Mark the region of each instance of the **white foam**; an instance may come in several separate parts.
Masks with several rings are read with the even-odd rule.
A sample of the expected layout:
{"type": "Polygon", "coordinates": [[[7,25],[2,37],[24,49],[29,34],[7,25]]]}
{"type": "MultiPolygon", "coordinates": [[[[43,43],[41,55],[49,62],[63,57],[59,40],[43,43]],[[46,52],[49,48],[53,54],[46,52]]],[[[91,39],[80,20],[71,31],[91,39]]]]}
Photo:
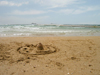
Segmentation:
{"type": "Polygon", "coordinates": [[[47,25],[49,26],[45,25],[40,26],[42,25],[8,25],[2,26],[4,25],[0,26],[0,35],[1,37],[12,36],[12,37],[15,36],[40,36],[44,35],[42,36],[47,35],[48,37],[48,35],[52,36],[50,35],[57,36],[85,36],[83,35],[88,36],[96,36],[94,35],[99,36],[100,36],[100,27],[99,29],[93,28],[79,27],[69,27],[65,26],[64,28],[62,25],[60,29],[60,26],[52,25],[53,26],[47,25]]]}

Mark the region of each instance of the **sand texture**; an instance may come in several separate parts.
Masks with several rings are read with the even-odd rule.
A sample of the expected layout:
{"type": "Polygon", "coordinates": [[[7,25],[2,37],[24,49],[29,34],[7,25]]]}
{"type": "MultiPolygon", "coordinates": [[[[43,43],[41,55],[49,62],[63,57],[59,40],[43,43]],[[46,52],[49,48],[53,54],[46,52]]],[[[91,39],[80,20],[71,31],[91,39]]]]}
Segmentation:
{"type": "Polygon", "coordinates": [[[98,35],[97,37],[95,36],[87,37],[0,37],[0,75],[100,75],[100,38],[98,35]]]}

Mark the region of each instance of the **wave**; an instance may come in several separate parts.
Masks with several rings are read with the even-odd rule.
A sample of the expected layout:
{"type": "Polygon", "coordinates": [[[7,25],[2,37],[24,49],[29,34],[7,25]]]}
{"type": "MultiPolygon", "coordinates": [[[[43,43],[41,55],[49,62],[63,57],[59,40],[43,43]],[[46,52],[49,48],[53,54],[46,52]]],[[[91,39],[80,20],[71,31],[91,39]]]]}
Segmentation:
{"type": "Polygon", "coordinates": [[[96,35],[100,36],[100,26],[98,27],[90,26],[86,27],[88,26],[78,26],[70,25],[72,26],[68,25],[40,25],[26,24],[14,24],[12,25],[0,25],[0,36],[5,36],[3,37],[8,36],[38,36],[42,35],[40,36],[44,35],[48,35],[59,36],[63,36],[61,35],[66,36],[70,35],[68,36],[73,35],[86,35],[84,34],[88,35],[86,34],[91,35],[96,35]]]}

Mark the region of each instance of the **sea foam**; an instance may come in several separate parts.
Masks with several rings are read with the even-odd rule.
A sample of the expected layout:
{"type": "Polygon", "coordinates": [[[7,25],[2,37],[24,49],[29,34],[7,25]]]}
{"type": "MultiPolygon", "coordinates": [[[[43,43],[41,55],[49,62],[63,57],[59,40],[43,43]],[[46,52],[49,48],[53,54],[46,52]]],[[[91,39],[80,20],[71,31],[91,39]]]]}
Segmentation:
{"type": "Polygon", "coordinates": [[[0,25],[0,37],[20,37],[35,36],[100,36],[100,25],[40,25],[26,24],[10,24],[8,25],[0,25]]]}

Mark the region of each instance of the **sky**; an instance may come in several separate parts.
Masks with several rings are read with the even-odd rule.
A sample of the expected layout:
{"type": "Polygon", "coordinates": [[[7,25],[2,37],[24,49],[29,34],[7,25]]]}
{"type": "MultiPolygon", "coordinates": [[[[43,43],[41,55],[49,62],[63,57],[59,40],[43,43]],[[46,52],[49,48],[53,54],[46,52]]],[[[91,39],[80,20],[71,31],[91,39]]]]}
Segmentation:
{"type": "Polygon", "coordinates": [[[0,0],[0,24],[29,24],[33,23],[44,24],[52,24],[50,23],[57,24],[100,24],[100,0],[0,0]]]}

